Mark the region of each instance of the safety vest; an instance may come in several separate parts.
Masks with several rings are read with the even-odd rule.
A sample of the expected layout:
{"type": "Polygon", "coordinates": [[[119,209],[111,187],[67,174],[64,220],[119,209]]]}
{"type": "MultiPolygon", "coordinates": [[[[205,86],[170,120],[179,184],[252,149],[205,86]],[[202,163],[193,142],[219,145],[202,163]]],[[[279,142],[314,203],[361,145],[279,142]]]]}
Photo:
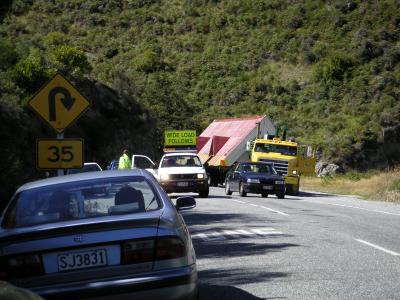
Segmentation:
{"type": "Polygon", "coordinates": [[[126,169],[130,169],[131,167],[131,162],[128,156],[129,155],[124,154],[120,157],[119,162],[118,168],[119,170],[126,169]]]}

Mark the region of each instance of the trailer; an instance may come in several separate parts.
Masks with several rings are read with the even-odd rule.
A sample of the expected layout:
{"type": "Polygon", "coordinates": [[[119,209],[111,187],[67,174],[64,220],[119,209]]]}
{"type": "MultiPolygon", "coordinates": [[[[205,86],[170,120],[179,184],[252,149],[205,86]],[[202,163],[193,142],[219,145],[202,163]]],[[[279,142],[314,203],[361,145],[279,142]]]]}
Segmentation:
{"type": "Polygon", "coordinates": [[[197,138],[196,144],[198,155],[205,166],[211,186],[216,186],[220,183],[224,182],[226,173],[236,162],[243,161],[249,161],[250,157],[250,152],[246,150],[246,145],[249,150],[249,143],[257,138],[274,134],[276,130],[271,120],[265,116],[256,116],[236,118],[218,119],[214,120],[197,138]]]}

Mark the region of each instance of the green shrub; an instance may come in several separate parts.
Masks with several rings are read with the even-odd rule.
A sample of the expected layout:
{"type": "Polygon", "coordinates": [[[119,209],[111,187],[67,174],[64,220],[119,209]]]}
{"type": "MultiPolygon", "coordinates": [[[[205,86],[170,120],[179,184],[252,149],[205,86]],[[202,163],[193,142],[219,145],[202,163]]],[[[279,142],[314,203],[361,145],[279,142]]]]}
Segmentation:
{"type": "Polygon", "coordinates": [[[137,70],[143,72],[147,73],[151,73],[157,71],[160,67],[161,65],[159,55],[154,51],[150,50],[146,50],[139,56],[135,59],[134,64],[137,70]]]}
{"type": "Polygon", "coordinates": [[[55,47],[51,53],[52,57],[52,62],[53,66],[58,70],[67,74],[70,74],[74,76],[81,76],[90,72],[92,68],[88,61],[86,56],[84,52],[76,48],[66,45],[55,47]]]}
{"type": "Polygon", "coordinates": [[[18,55],[16,51],[14,46],[10,43],[4,40],[0,40],[0,68],[1,70],[5,70],[12,66],[16,63],[18,59],[18,55]]]}
{"type": "Polygon", "coordinates": [[[32,51],[29,56],[18,61],[13,70],[12,75],[13,79],[19,87],[29,93],[33,93],[37,91],[50,77],[50,73],[48,69],[45,64],[44,60],[38,51],[32,51]]]}
{"type": "Polygon", "coordinates": [[[66,34],[59,32],[50,32],[44,37],[43,41],[46,47],[51,48],[58,46],[64,45],[68,43],[69,39],[69,38],[66,34]]]}
{"type": "Polygon", "coordinates": [[[354,64],[354,60],[349,56],[339,53],[333,53],[326,58],[322,61],[315,65],[313,69],[313,77],[314,81],[319,82],[329,83],[333,81],[340,81],[344,79],[347,75],[349,70],[354,64]]]}

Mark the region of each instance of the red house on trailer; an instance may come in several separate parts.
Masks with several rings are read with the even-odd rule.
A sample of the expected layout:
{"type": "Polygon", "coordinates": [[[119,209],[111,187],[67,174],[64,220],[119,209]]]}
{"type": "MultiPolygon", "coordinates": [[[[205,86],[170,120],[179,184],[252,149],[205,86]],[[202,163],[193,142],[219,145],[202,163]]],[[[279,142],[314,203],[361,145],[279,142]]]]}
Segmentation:
{"type": "Polygon", "coordinates": [[[265,116],[253,116],[251,117],[231,118],[214,120],[197,138],[197,148],[199,157],[205,165],[208,173],[211,179],[211,185],[214,186],[224,181],[227,170],[237,161],[245,161],[249,159],[249,152],[246,151],[246,143],[252,141],[259,137],[263,137],[268,134],[275,134],[275,127],[269,118],[265,116]]]}

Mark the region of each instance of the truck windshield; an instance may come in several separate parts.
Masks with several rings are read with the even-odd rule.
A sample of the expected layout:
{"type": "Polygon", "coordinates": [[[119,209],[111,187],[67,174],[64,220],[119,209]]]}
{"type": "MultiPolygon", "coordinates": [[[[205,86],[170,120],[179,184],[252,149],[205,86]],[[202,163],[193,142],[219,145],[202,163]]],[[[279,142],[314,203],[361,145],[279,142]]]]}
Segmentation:
{"type": "Polygon", "coordinates": [[[255,152],[269,153],[271,152],[275,153],[279,153],[283,155],[296,156],[297,154],[297,147],[291,146],[272,144],[260,143],[256,143],[255,148],[255,152]]]}

